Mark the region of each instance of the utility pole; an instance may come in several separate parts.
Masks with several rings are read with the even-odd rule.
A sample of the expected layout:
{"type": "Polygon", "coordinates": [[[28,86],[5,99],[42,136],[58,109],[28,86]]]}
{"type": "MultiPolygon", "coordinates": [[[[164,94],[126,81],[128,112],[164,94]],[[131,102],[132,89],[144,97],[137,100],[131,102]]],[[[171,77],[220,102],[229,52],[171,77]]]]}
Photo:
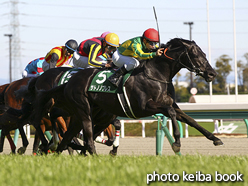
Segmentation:
{"type": "Polygon", "coordinates": [[[11,50],[12,52],[11,48],[12,34],[5,34],[3,35],[9,37],[9,80],[11,84],[12,80],[12,60],[11,62],[12,56],[11,58],[12,54],[11,50]]]}
{"type": "Polygon", "coordinates": [[[10,3],[10,30],[13,36],[12,37],[12,67],[11,65],[12,71],[12,76],[13,80],[15,80],[20,79],[21,75],[21,48],[20,43],[19,26],[20,26],[18,17],[19,13],[18,7],[19,1],[20,0],[12,0],[8,3],[10,3]]]}
{"type": "MultiPolygon", "coordinates": [[[[189,25],[189,32],[190,36],[189,34],[190,40],[192,40],[192,25],[195,23],[191,22],[184,22],[185,25],[189,25]]],[[[190,72],[190,88],[193,88],[193,74],[194,73],[190,72]]]]}

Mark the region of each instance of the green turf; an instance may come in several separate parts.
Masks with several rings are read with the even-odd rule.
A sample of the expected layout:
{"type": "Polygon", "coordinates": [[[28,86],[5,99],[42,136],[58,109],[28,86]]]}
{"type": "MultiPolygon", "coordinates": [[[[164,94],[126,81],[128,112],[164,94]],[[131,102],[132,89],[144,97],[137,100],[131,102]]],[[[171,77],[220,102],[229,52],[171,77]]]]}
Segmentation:
{"type": "Polygon", "coordinates": [[[142,186],[147,184],[147,174],[151,174],[155,171],[160,175],[169,173],[174,174],[178,174],[180,178],[179,182],[154,182],[149,185],[168,185],[172,184],[181,185],[231,185],[248,185],[248,170],[247,166],[248,162],[248,156],[204,156],[200,155],[172,156],[121,156],[113,157],[106,155],[101,155],[93,157],[72,156],[64,155],[32,156],[2,155],[0,158],[0,182],[1,186],[54,186],[58,185],[69,186],[83,185],[90,186],[142,186]],[[215,171],[217,171],[221,174],[236,174],[238,170],[243,175],[242,178],[245,182],[239,182],[235,183],[231,182],[215,182],[215,171]],[[202,174],[210,174],[212,177],[212,182],[197,182],[183,181],[182,176],[184,170],[188,174],[196,174],[197,171],[201,171],[202,174]]]}

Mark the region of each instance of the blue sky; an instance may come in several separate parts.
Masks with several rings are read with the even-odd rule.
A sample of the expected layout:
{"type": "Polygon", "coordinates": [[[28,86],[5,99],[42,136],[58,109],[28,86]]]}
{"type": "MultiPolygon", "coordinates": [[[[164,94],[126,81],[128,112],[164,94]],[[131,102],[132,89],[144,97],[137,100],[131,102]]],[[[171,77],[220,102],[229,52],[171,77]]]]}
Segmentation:
{"type": "MultiPolygon", "coordinates": [[[[99,0],[86,1],[73,0],[69,1],[61,0],[45,0],[41,1],[33,0],[23,0],[18,2],[18,11],[20,47],[21,57],[18,70],[15,70],[14,79],[21,79],[21,73],[28,62],[39,57],[44,57],[49,50],[54,47],[63,45],[69,39],[75,39],[79,43],[86,39],[101,35],[105,31],[115,32],[120,38],[120,43],[130,38],[142,35],[143,31],[148,28],[156,28],[156,24],[153,11],[153,6],[155,6],[159,25],[161,42],[165,43],[171,39],[177,37],[189,39],[189,26],[182,23],[185,22],[194,22],[192,33],[192,38],[202,49],[208,56],[207,17],[207,0],[173,0],[175,1],[163,0],[152,1],[144,0],[139,0],[133,1],[129,0],[121,1],[107,0],[103,1],[99,0]]],[[[209,8],[211,48],[211,62],[213,67],[217,58],[224,54],[228,55],[234,60],[233,23],[233,0],[209,0],[209,8]]],[[[8,0],[0,0],[0,59],[1,63],[0,74],[0,84],[8,83],[9,79],[9,74],[8,37],[3,36],[10,33],[11,7],[8,0]]],[[[237,60],[241,60],[245,62],[244,54],[248,52],[248,0],[236,0],[235,4],[236,18],[237,60]]],[[[234,72],[228,76],[228,83],[234,83],[234,72]]],[[[186,70],[182,70],[182,74],[186,72],[186,70]]],[[[233,67],[234,61],[231,62],[233,67]]]]}

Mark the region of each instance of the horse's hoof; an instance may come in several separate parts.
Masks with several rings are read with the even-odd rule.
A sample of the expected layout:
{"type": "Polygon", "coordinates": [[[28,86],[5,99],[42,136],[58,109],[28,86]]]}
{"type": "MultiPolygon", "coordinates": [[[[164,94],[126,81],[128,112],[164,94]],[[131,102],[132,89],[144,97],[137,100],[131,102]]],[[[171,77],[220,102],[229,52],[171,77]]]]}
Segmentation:
{"type": "Polygon", "coordinates": [[[112,150],[108,153],[112,156],[116,156],[117,154],[117,152],[115,152],[112,150]]]}
{"type": "Polygon", "coordinates": [[[41,155],[47,154],[48,150],[49,149],[45,148],[42,144],[39,146],[39,151],[41,155]]]}
{"type": "Polygon", "coordinates": [[[84,155],[82,156],[87,157],[88,156],[85,151],[82,151],[81,149],[80,155],[84,155]]]}
{"type": "Polygon", "coordinates": [[[116,156],[117,154],[117,150],[119,146],[115,147],[113,147],[113,148],[110,152],[109,154],[112,156],[116,156]]]}
{"type": "Polygon", "coordinates": [[[220,140],[216,140],[218,141],[214,141],[213,144],[216,146],[221,146],[225,144],[220,140]]]}
{"type": "Polygon", "coordinates": [[[172,146],[173,151],[176,153],[180,152],[180,145],[179,145],[175,143],[173,143],[172,146]]]}
{"type": "Polygon", "coordinates": [[[25,153],[26,149],[26,147],[21,147],[17,150],[18,154],[20,154],[21,155],[25,153]]]}

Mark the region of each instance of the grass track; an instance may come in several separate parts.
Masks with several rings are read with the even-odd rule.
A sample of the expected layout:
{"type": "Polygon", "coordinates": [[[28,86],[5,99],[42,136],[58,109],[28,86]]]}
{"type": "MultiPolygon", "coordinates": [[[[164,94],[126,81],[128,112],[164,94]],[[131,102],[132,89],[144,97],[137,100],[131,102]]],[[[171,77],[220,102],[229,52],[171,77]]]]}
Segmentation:
{"type": "MultiPolygon", "coordinates": [[[[204,174],[211,174],[214,180],[215,170],[222,174],[233,174],[239,171],[243,176],[244,182],[239,182],[235,183],[231,182],[196,182],[183,182],[181,178],[179,182],[175,183],[166,182],[166,185],[212,185],[248,185],[248,156],[214,156],[188,155],[180,157],[176,156],[121,156],[113,157],[106,155],[101,155],[93,157],[72,156],[64,155],[32,156],[4,155],[0,155],[0,186],[54,186],[58,185],[65,186],[120,186],[141,186],[146,185],[147,174],[151,174],[154,170],[158,174],[166,174],[170,173],[175,174],[179,174],[182,179],[182,172],[185,171],[189,174],[194,174],[199,171],[204,174]]],[[[164,185],[164,182],[154,182],[149,185],[164,185]]]]}

